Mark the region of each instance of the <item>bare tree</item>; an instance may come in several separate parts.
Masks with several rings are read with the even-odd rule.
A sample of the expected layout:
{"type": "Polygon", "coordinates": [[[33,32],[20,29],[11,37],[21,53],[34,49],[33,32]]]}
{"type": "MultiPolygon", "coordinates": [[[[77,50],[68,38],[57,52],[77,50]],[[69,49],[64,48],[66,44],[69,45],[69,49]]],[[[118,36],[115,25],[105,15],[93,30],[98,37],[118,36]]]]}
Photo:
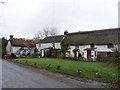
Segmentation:
{"type": "Polygon", "coordinates": [[[44,37],[48,37],[49,35],[49,29],[50,31],[49,27],[45,27],[44,29],[43,27],[43,33],[44,37]]]}
{"type": "Polygon", "coordinates": [[[46,27],[44,28],[43,29],[43,33],[44,37],[53,36],[60,34],[58,33],[58,29],[55,27],[46,27]]]}
{"type": "Polygon", "coordinates": [[[54,27],[47,27],[43,28],[43,30],[36,33],[34,38],[33,39],[36,43],[40,41],[42,39],[46,37],[52,36],[59,35],[58,29],[54,27]]]}
{"type": "Polygon", "coordinates": [[[43,29],[43,33],[44,37],[53,36],[58,35],[59,34],[57,28],[55,27],[46,27],[44,28],[43,29]]]}
{"type": "Polygon", "coordinates": [[[51,27],[49,31],[50,35],[53,36],[60,34],[59,33],[57,28],[53,27],[51,27]]]}
{"type": "Polygon", "coordinates": [[[38,31],[40,32],[36,33],[34,38],[32,39],[36,42],[34,43],[37,43],[44,38],[43,33],[42,35],[42,31],[38,31]]]}

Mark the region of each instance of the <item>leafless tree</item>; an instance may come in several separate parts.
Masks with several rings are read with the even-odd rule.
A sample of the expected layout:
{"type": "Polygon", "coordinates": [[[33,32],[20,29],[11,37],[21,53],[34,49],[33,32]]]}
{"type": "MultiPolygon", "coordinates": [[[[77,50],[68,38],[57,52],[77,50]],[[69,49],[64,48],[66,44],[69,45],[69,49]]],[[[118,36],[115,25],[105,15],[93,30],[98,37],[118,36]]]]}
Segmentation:
{"type": "Polygon", "coordinates": [[[38,31],[40,32],[36,33],[34,38],[32,39],[36,42],[34,43],[38,43],[41,39],[45,38],[44,37],[42,33],[42,31],[38,31]]]}
{"type": "Polygon", "coordinates": [[[53,36],[60,34],[58,33],[58,29],[55,27],[46,27],[44,28],[43,29],[43,33],[44,37],[53,36]]]}
{"type": "Polygon", "coordinates": [[[53,27],[51,27],[49,31],[50,35],[53,36],[60,34],[59,33],[57,28],[53,27]]]}
{"type": "Polygon", "coordinates": [[[58,29],[55,27],[46,27],[44,28],[43,29],[43,30],[36,33],[34,38],[32,39],[36,42],[40,42],[38,41],[46,37],[52,36],[59,35],[58,29]]]}
{"type": "Polygon", "coordinates": [[[43,27],[43,33],[44,37],[48,37],[49,35],[49,29],[50,31],[49,27],[45,27],[44,29],[43,27]]]}

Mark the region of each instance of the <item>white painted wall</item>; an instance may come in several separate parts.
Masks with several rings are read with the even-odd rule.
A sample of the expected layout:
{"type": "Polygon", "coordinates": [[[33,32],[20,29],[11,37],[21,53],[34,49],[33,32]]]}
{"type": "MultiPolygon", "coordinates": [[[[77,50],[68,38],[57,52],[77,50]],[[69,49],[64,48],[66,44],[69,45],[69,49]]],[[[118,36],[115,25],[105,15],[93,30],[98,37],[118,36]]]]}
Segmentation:
{"type": "Polygon", "coordinates": [[[39,45],[39,44],[36,44],[36,47],[40,52],[39,48],[40,50],[39,45]]]}
{"type": "MultiPolygon", "coordinates": [[[[12,46],[10,41],[9,40],[6,47],[6,51],[9,53],[15,53],[22,47],[18,46],[20,47],[14,46],[12,46]]],[[[29,52],[34,53],[34,46],[33,48],[29,48],[32,50],[29,52]]],[[[24,47],[24,49],[29,49],[27,47],[24,47]]]]}
{"type": "Polygon", "coordinates": [[[16,51],[17,51],[22,47],[18,47],[12,46],[10,41],[9,40],[6,47],[6,51],[10,53],[16,53],[16,51]]]}
{"type": "Polygon", "coordinates": [[[81,55],[83,51],[84,53],[84,49],[89,48],[90,48],[90,45],[80,45],[79,48],[81,55]]]}
{"type": "Polygon", "coordinates": [[[12,49],[12,53],[16,53],[21,47],[17,47],[13,46],[12,49]]]}
{"type": "MultiPolygon", "coordinates": [[[[40,50],[41,49],[48,48],[49,47],[53,47],[53,44],[51,43],[41,43],[41,45],[37,44],[36,43],[36,48],[40,50]]],[[[55,48],[61,49],[61,47],[60,43],[55,43],[55,48]]]]}
{"type": "MultiPolygon", "coordinates": [[[[92,55],[94,56],[90,58],[94,59],[93,60],[97,58],[97,52],[113,52],[113,48],[108,48],[108,46],[106,45],[95,45],[95,49],[96,47],[95,51],[92,50],[91,52],[91,56],[92,55]],[[96,55],[95,57],[95,52],[96,50],[96,55]]],[[[87,58],[87,51],[86,51],[83,49],[90,48],[90,45],[79,45],[79,50],[83,58],[84,57],[86,60],[87,58]]],[[[75,47],[76,46],[72,45],[68,47],[71,48],[67,51],[70,53],[66,53],[66,56],[73,57],[74,57],[74,54],[73,49],[75,49],[75,47]]],[[[115,48],[115,45],[114,46],[115,48]]],[[[117,47],[117,46],[116,45],[116,47],[117,47]]]]}
{"type": "MultiPolygon", "coordinates": [[[[86,54],[85,54],[83,55],[83,53],[85,52],[84,49],[89,48],[90,48],[90,45],[80,45],[79,48],[80,54],[81,52],[82,57],[86,57],[86,54]]],[[[66,53],[67,56],[74,57],[74,52],[72,51],[76,48],[74,47],[76,46],[72,45],[68,47],[71,49],[67,50],[71,53],[70,54],[66,53]]],[[[78,55],[78,54],[77,53],[77,55],[78,55]]]]}
{"type": "Polygon", "coordinates": [[[94,56],[90,58],[94,60],[97,58],[97,54],[95,55],[96,50],[92,50],[91,53],[91,55],[94,56]]]}
{"type": "Polygon", "coordinates": [[[72,45],[68,47],[70,48],[66,54],[67,57],[74,57],[74,54],[73,49],[76,47],[74,46],[73,47],[72,45]],[[71,53],[68,53],[69,52],[71,53]]]}
{"type": "MultiPolygon", "coordinates": [[[[44,50],[41,49],[44,49],[49,47],[53,47],[53,43],[42,43],[40,44],[40,43],[36,44],[36,47],[39,51],[41,51],[43,57],[44,56],[44,50]],[[41,50],[42,50],[42,51],[41,50]]],[[[57,48],[57,49],[61,49],[61,46],[60,43],[55,43],[55,48],[57,48]]]]}
{"type": "Polygon", "coordinates": [[[7,53],[8,52],[12,52],[12,46],[10,41],[8,41],[6,48],[7,53]]]}
{"type": "Polygon", "coordinates": [[[84,53],[84,57],[83,55],[84,59],[87,59],[87,51],[83,51],[84,53]]]}

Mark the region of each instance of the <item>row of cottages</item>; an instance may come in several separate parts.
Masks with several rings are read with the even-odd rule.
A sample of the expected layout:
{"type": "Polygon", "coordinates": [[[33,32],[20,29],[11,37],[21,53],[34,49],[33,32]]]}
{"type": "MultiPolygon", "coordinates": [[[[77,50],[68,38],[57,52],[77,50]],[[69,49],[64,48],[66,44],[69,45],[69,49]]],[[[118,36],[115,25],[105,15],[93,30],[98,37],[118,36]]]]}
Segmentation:
{"type": "Polygon", "coordinates": [[[6,47],[6,51],[9,53],[14,53],[24,55],[33,54],[34,52],[34,50],[36,46],[33,40],[21,38],[14,38],[14,36],[12,35],[10,35],[10,39],[9,39],[6,47]]]}
{"type": "Polygon", "coordinates": [[[73,57],[77,58],[81,57],[87,60],[87,59],[94,60],[96,59],[98,55],[101,55],[103,57],[112,57],[112,54],[115,50],[116,49],[120,51],[120,32],[119,28],[113,28],[115,29],[110,29],[98,30],[92,31],[78,32],[72,33],[64,32],[64,35],[59,36],[55,36],[47,37],[42,40],[37,44],[36,43],[36,48],[40,50],[38,51],[41,51],[42,56],[44,56],[46,51],[51,49],[54,50],[60,50],[62,45],[67,46],[68,50],[66,53],[66,56],[69,57],[73,57]]]}
{"type": "Polygon", "coordinates": [[[80,32],[72,33],[68,33],[63,40],[62,39],[61,45],[65,45],[68,46],[68,50],[66,54],[69,57],[75,57],[75,58],[79,57],[83,57],[84,59],[91,60],[91,59],[94,60],[96,59],[98,55],[104,58],[113,57],[113,53],[115,50],[119,50],[120,52],[120,28],[116,28],[112,29],[108,29],[100,30],[90,31],[80,32]]]}

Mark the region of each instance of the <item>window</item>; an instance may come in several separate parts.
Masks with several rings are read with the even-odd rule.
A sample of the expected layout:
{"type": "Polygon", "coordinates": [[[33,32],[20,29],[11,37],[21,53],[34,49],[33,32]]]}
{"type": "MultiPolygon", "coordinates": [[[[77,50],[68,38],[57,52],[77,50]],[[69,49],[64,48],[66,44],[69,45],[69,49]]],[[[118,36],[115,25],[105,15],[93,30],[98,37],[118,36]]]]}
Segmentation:
{"type": "Polygon", "coordinates": [[[91,44],[90,47],[93,48],[94,48],[94,44],[91,44]]]}
{"type": "Polygon", "coordinates": [[[67,51],[67,54],[70,55],[72,53],[69,51],[67,51]]]}
{"type": "Polygon", "coordinates": [[[75,46],[76,49],[80,49],[79,48],[78,44],[77,46],[75,46]]]}
{"type": "Polygon", "coordinates": [[[108,48],[113,48],[114,47],[112,43],[110,44],[108,44],[108,48]]]}
{"type": "Polygon", "coordinates": [[[55,43],[52,43],[52,46],[55,47],[55,43]]]}
{"type": "Polygon", "coordinates": [[[41,47],[41,44],[39,44],[39,47],[41,47]]]}

